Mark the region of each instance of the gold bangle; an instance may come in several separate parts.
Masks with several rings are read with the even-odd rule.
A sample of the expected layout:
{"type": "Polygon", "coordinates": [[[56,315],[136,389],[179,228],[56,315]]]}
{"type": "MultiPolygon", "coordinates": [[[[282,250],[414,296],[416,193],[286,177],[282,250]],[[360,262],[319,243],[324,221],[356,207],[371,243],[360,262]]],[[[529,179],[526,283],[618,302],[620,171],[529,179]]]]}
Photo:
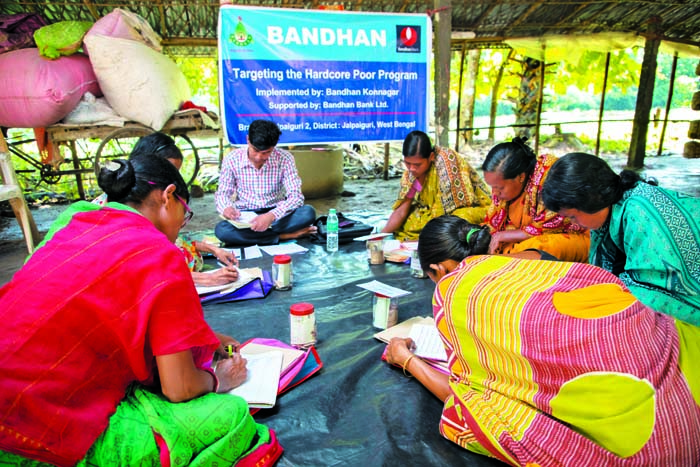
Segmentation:
{"type": "Polygon", "coordinates": [[[405,361],[402,365],[404,375],[407,377],[412,377],[412,375],[406,373],[407,367],[407,366],[411,360],[411,359],[415,357],[415,354],[411,354],[405,361]]]}

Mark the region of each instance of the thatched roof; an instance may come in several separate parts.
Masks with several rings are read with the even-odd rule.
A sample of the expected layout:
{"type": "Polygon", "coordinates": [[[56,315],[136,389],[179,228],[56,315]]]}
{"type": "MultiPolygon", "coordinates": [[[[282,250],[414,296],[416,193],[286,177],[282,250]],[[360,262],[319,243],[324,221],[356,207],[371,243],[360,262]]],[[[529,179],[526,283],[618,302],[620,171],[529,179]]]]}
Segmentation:
{"type": "MultiPolygon", "coordinates": [[[[453,31],[472,31],[476,37],[466,40],[469,47],[502,47],[504,39],[553,35],[576,35],[603,32],[646,33],[652,21],[657,27],[662,39],[699,46],[700,42],[700,0],[670,1],[662,2],[657,0],[635,1],[614,0],[602,1],[576,0],[452,0],[451,17],[453,31]]],[[[145,18],[164,39],[163,46],[177,48],[181,47],[200,52],[216,45],[217,16],[219,7],[219,0],[160,0],[146,1],[124,0],[1,0],[0,14],[35,12],[43,14],[50,23],[65,20],[96,20],[118,7],[129,10],[145,18]]],[[[431,14],[436,9],[434,0],[353,0],[340,1],[266,0],[258,1],[244,0],[233,2],[238,5],[311,9],[327,6],[340,6],[347,11],[420,13],[431,14]]],[[[453,44],[458,45],[465,40],[453,40],[453,44]]]]}

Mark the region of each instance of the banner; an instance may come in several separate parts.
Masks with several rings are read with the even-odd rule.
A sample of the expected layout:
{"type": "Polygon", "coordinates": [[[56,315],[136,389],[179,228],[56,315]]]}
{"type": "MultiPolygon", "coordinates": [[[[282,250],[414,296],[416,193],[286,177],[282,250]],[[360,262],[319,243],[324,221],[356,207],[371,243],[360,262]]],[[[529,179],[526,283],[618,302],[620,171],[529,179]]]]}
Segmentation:
{"type": "Polygon", "coordinates": [[[428,60],[431,50],[432,27],[428,15],[371,13],[231,6],[226,4],[219,9],[219,66],[221,115],[226,138],[232,144],[245,145],[248,127],[256,118],[276,121],[282,131],[281,144],[339,143],[401,141],[412,130],[427,131],[429,65],[428,60]]]}

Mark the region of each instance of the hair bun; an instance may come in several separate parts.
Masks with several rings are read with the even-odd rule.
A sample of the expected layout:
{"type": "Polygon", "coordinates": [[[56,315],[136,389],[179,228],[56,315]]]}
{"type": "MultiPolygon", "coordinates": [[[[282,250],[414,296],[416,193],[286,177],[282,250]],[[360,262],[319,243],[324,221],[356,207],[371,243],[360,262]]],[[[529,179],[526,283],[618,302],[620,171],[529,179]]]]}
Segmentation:
{"type": "Polygon", "coordinates": [[[136,176],[135,171],[131,163],[127,160],[117,159],[103,164],[100,170],[98,178],[98,184],[103,191],[107,194],[109,201],[120,201],[128,196],[136,183],[136,176]]]}

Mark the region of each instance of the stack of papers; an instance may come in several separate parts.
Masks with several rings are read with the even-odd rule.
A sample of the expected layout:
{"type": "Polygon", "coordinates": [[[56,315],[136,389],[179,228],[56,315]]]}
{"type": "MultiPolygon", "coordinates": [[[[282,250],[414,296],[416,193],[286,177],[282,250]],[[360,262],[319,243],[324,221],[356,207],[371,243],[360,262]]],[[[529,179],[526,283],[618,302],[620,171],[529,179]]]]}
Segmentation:
{"type": "Polygon", "coordinates": [[[261,246],[259,249],[272,256],[279,255],[299,253],[303,253],[309,250],[306,248],[301,246],[294,242],[290,242],[286,243],[281,243],[277,245],[261,246]]]}
{"type": "Polygon", "coordinates": [[[227,221],[231,224],[237,228],[241,229],[250,228],[251,226],[250,222],[259,215],[252,211],[240,211],[240,217],[235,220],[229,219],[221,215],[220,214],[220,218],[227,221]]]}

